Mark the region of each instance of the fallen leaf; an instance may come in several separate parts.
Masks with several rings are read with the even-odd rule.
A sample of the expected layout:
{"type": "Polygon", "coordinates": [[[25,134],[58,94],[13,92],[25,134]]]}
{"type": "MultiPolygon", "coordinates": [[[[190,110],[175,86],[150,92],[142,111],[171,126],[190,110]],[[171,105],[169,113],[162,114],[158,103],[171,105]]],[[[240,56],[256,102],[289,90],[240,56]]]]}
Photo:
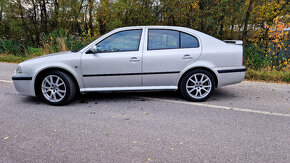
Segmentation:
{"type": "Polygon", "coordinates": [[[53,144],[49,144],[49,147],[53,146],[51,145],[53,144]]]}
{"type": "Polygon", "coordinates": [[[159,141],[162,140],[158,138],[157,140],[159,141]]]}
{"type": "Polygon", "coordinates": [[[169,148],[172,150],[174,150],[174,148],[169,148]]]}
{"type": "Polygon", "coordinates": [[[180,142],[180,146],[181,145],[184,143],[180,142]]]}
{"type": "Polygon", "coordinates": [[[16,138],[19,136],[17,135],[13,136],[16,138]]]}
{"type": "Polygon", "coordinates": [[[144,114],[148,115],[149,113],[148,112],[144,112],[144,114]]]}
{"type": "Polygon", "coordinates": [[[135,144],[138,142],[134,141],[132,142],[135,144]]]}
{"type": "Polygon", "coordinates": [[[149,157],[147,160],[151,162],[152,161],[149,157]]]}
{"type": "Polygon", "coordinates": [[[10,137],[8,136],[3,139],[6,140],[10,137]]]}

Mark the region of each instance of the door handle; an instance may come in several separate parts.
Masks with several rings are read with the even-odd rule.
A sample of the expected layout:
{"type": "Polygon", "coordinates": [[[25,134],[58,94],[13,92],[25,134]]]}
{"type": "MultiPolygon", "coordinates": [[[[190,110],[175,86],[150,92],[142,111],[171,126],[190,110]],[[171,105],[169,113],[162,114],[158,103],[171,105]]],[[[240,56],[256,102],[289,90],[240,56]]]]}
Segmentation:
{"type": "Polygon", "coordinates": [[[128,61],[133,62],[139,62],[141,60],[136,57],[133,57],[128,61]]]}
{"type": "Polygon", "coordinates": [[[193,57],[188,54],[185,54],[183,57],[183,59],[192,59],[193,57]]]}

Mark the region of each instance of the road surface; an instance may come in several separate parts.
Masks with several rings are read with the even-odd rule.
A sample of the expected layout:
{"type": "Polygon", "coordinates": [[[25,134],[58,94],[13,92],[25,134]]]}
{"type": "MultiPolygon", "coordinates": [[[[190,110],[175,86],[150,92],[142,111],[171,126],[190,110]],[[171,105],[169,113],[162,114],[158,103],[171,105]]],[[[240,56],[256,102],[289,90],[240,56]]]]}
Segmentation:
{"type": "Polygon", "coordinates": [[[193,103],[183,100],[179,94],[174,92],[126,93],[97,93],[82,95],[69,105],[60,107],[50,106],[41,102],[36,98],[17,95],[10,78],[17,64],[0,63],[0,162],[129,162],[237,162],[290,162],[290,85],[245,81],[239,84],[218,88],[214,94],[207,102],[199,103],[193,103]]]}

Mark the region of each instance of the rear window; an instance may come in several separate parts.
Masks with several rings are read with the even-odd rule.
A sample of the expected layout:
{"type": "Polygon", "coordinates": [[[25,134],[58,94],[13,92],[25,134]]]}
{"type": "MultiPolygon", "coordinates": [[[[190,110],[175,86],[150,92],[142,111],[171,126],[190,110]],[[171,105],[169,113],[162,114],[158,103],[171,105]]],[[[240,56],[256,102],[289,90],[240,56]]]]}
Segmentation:
{"type": "Polygon", "coordinates": [[[174,30],[156,29],[149,29],[148,36],[148,42],[147,49],[150,50],[156,50],[169,49],[188,48],[195,48],[199,47],[199,43],[197,38],[191,35],[178,31],[174,30]]]}
{"type": "Polygon", "coordinates": [[[180,36],[181,44],[181,48],[194,48],[199,47],[199,43],[196,37],[192,36],[188,34],[182,33],[181,31],[180,36]]]}

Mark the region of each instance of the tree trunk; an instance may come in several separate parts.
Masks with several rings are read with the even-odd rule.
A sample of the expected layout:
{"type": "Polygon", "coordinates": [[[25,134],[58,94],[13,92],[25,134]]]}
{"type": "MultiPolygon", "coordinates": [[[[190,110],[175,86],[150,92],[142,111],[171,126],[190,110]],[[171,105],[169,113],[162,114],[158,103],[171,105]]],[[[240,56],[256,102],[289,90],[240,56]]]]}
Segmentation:
{"type": "Polygon", "coordinates": [[[27,34],[28,30],[27,25],[24,19],[24,15],[22,5],[20,0],[17,0],[18,5],[21,19],[22,25],[23,26],[26,39],[29,40],[28,33],[27,34]]]}
{"type": "Polygon", "coordinates": [[[93,6],[93,1],[92,0],[88,0],[89,10],[89,28],[91,31],[91,32],[92,37],[94,32],[93,25],[93,20],[92,16],[93,6]]]}
{"type": "Polygon", "coordinates": [[[54,0],[54,15],[55,13],[54,19],[54,23],[53,24],[54,28],[57,28],[58,26],[59,10],[59,5],[58,0],[54,0]]]}
{"type": "Polygon", "coordinates": [[[252,9],[252,7],[254,0],[250,0],[248,8],[246,14],[244,24],[243,37],[242,35],[243,41],[246,41],[247,40],[248,28],[248,24],[250,16],[252,9]]]}
{"type": "Polygon", "coordinates": [[[34,0],[32,0],[33,10],[33,23],[35,35],[35,41],[38,46],[40,43],[40,36],[38,26],[37,16],[37,12],[36,5],[34,0]]]}
{"type": "Polygon", "coordinates": [[[41,16],[42,28],[43,28],[45,33],[48,33],[48,29],[47,22],[48,24],[47,14],[46,5],[46,1],[44,0],[42,0],[38,3],[40,4],[41,12],[41,16]]]}

